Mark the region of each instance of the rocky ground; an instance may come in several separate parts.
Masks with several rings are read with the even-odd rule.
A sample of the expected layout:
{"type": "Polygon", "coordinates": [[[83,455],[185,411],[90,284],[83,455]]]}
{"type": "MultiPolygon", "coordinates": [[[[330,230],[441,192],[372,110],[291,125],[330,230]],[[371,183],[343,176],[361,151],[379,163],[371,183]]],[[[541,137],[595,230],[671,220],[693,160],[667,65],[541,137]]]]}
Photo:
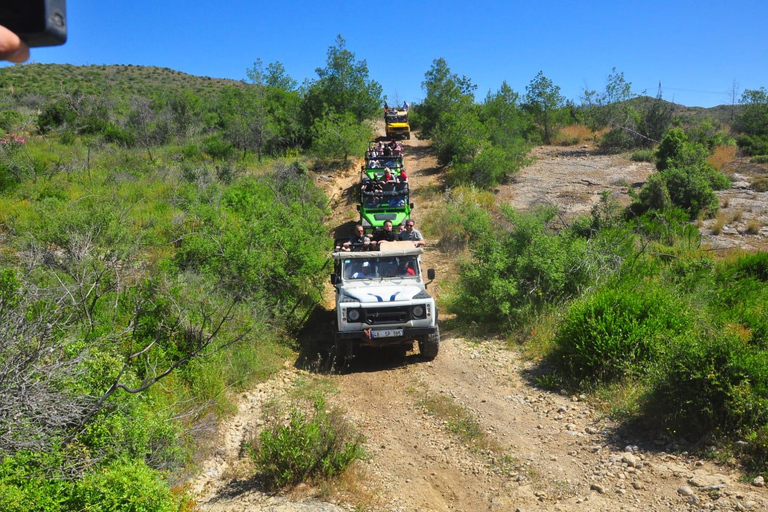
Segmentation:
{"type": "MultiPolygon", "coordinates": [[[[413,351],[403,359],[383,358],[377,354],[356,358],[347,372],[321,375],[306,369],[303,361],[288,361],[280,376],[241,395],[237,414],[221,426],[213,454],[200,464],[200,474],[189,483],[202,511],[334,511],[345,510],[394,511],[619,511],[768,510],[768,494],[761,479],[751,480],[732,465],[699,459],[661,434],[641,435],[622,431],[586,397],[549,392],[536,387],[541,368],[492,338],[477,344],[444,329],[439,357],[426,363],[413,351]],[[241,445],[263,426],[262,406],[310,379],[328,379],[337,392],[329,395],[329,404],[341,407],[367,441],[368,460],[360,463],[331,490],[302,486],[285,495],[264,495],[251,481],[252,470],[241,445]],[[469,414],[485,444],[462,441],[426,404],[432,401],[449,402],[469,414]]],[[[556,203],[565,216],[588,212],[605,189],[626,202],[626,188],[639,186],[653,169],[651,164],[631,162],[621,157],[596,155],[588,148],[541,148],[535,149],[536,163],[522,170],[511,183],[496,190],[499,198],[523,210],[540,203],[556,203]]],[[[768,237],[765,196],[747,189],[750,178],[763,171],[733,168],[734,188],[721,194],[723,226],[717,230],[714,219],[699,223],[707,244],[717,250],[737,245],[750,248],[765,248],[768,237]]],[[[427,142],[412,139],[406,143],[406,166],[411,176],[417,228],[435,206],[421,190],[440,184],[441,176],[427,142]]],[[[354,200],[350,191],[359,178],[359,171],[351,170],[320,179],[332,198],[334,213],[332,224],[348,229],[354,219],[354,200]]],[[[438,280],[450,278],[452,259],[430,243],[425,256],[426,266],[438,268],[438,280]]],[[[429,291],[439,295],[437,282],[429,291]]]]}

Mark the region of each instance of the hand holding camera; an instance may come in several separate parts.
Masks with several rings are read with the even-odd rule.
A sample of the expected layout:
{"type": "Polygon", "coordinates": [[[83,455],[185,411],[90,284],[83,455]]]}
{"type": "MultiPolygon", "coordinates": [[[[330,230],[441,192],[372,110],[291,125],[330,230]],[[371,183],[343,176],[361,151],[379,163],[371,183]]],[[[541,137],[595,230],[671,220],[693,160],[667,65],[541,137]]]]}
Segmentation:
{"type": "Polygon", "coordinates": [[[0,59],[16,62],[25,62],[29,57],[29,47],[55,46],[65,44],[67,37],[67,30],[65,0],[4,0],[0,5],[0,59]]]}

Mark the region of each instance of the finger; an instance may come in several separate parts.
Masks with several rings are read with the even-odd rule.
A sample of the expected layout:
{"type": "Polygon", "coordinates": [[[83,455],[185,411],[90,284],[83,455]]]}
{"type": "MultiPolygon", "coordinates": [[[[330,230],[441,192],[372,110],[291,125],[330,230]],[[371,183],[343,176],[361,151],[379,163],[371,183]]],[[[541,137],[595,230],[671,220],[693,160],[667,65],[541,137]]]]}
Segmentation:
{"type": "Polygon", "coordinates": [[[0,25],[0,59],[7,60],[11,62],[20,63],[26,61],[29,57],[29,48],[15,33],[0,25]]]}

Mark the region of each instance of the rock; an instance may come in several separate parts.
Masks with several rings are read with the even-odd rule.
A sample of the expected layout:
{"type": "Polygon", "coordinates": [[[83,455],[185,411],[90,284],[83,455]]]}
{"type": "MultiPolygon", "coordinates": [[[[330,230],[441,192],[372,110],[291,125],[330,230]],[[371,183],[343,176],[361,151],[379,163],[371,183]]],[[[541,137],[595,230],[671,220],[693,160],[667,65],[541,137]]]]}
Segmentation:
{"type": "Polygon", "coordinates": [[[624,464],[625,462],[629,467],[633,467],[633,468],[637,466],[637,460],[635,456],[631,453],[624,453],[621,460],[624,464]]]}
{"type": "Polygon", "coordinates": [[[590,489],[595,491],[601,494],[603,494],[605,493],[605,489],[601,484],[593,483],[592,485],[591,483],[590,489]]]}
{"type": "Polygon", "coordinates": [[[693,496],[694,492],[690,487],[686,486],[682,486],[677,490],[678,494],[685,496],[693,496]]]}
{"type": "Polygon", "coordinates": [[[764,487],[765,485],[764,477],[760,475],[761,476],[757,476],[752,482],[752,485],[758,487],[764,487]]]}

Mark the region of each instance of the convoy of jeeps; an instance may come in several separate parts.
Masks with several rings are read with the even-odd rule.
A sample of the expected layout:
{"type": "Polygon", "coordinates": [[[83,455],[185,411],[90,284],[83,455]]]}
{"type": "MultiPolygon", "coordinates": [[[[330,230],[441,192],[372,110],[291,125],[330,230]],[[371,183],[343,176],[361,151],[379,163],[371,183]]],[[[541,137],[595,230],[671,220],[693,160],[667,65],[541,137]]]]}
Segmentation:
{"type": "MultiPolygon", "coordinates": [[[[434,299],[427,291],[427,286],[435,279],[434,269],[422,269],[423,245],[409,240],[398,240],[397,234],[410,218],[414,205],[410,201],[410,192],[406,169],[403,164],[402,146],[391,138],[385,145],[382,141],[370,142],[361,171],[358,209],[363,229],[355,236],[337,241],[332,255],[334,266],[331,281],[335,289],[336,307],[334,342],[335,354],[340,361],[346,361],[353,357],[361,347],[390,347],[404,354],[417,343],[420,355],[426,359],[433,359],[438,355],[440,338],[438,323],[438,313],[434,299]]],[[[387,108],[385,119],[391,110],[387,108]]]]}

